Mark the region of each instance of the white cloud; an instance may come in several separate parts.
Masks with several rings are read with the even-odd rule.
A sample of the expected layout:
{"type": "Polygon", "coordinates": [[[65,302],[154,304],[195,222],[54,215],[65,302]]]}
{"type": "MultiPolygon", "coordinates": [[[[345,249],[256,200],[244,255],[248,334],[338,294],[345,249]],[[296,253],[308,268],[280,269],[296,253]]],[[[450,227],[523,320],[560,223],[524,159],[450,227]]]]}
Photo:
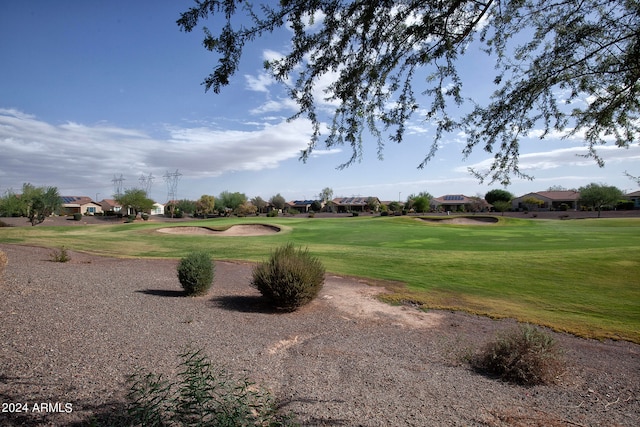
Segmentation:
{"type": "Polygon", "coordinates": [[[255,76],[249,75],[245,75],[247,89],[254,91],[261,92],[269,93],[269,86],[274,83],[273,79],[268,73],[262,72],[255,76]]]}
{"type": "MultiPolygon", "coordinates": [[[[593,158],[585,157],[588,153],[587,147],[582,146],[557,149],[543,152],[533,153],[521,154],[519,158],[519,167],[522,172],[527,173],[534,173],[538,171],[579,166],[585,166],[590,167],[596,164],[593,158]]],[[[640,160],[640,146],[634,145],[626,149],[615,146],[605,146],[597,147],[597,153],[604,160],[605,165],[626,162],[631,162],[640,160]]],[[[486,170],[490,167],[493,160],[491,157],[471,165],[458,166],[454,171],[459,172],[465,171],[470,167],[477,170],[486,170]]]]}
{"type": "Polygon", "coordinates": [[[285,111],[295,112],[298,108],[297,104],[292,99],[284,98],[286,99],[273,100],[269,100],[264,103],[258,107],[250,110],[250,114],[255,115],[259,115],[267,113],[271,113],[285,111]]]}
{"type": "Polygon", "coordinates": [[[0,110],[0,190],[19,189],[25,181],[37,185],[52,185],[65,189],[110,187],[113,175],[125,174],[131,185],[142,174],[163,175],[165,171],[178,169],[186,177],[213,177],[232,171],[248,170],[252,171],[277,167],[280,162],[299,156],[302,149],[306,148],[311,132],[310,124],[306,120],[284,121],[274,125],[265,124],[253,131],[223,131],[206,127],[168,129],[170,136],[166,139],[153,138],[141,131],[102,124],[93,126],[74,123],[50,124],[16,110],[0,110]]]}

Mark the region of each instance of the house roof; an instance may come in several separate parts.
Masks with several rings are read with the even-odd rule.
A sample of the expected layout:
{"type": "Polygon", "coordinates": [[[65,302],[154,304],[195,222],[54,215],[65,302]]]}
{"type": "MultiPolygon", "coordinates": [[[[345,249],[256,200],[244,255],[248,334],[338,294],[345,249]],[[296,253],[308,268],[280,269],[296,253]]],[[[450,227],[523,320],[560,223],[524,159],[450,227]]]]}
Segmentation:
{"type": "Polygon", "coordinates": [[[579,192],[572,190],[566,191],[544,191],[533,193],[548,199],[560,201],[567,200],[578,200],[580,196],[579,192]]]}
{"type": "Polygon", "coordinates": [[[349,206],[358,205],[363,205],[361,206],[367,205],[369,199],[374,199],[379,201],[378,197],[369,196],[367,197],[345,197],[335,198],[331,201],[337,205],[351,205],[349,206]]]}
{"type": "Polygon", "coordinates": [[[460,194],[454,194],[450,195],[445,195],[432,199],[432,203],[439,204],[455,205],[456,204],[465,204],[472,203],[474,200],[464,195],[460,194]]]}
{"type": "Polygon", "coordinates": [[[90,197],[84,196],[60,196],[61,199],[63,204],[64,205],[68,206],[73,205],[80,206],[88,204],[93,203],[97,205],[97,203],[94,203],[90,197]]]}
{"type": "Polygon", "coordinates": [[[292,206],[308,206],[314,203],[316,201],[314,200],[296,200],[292,201],[286,203],[289,205],[292,206]]]}
{"type": "Polygon", "coordinates": [[[630,193],[626,194],[626,197],[640,197],[640,190],[630,193]]]}
{"type": "Polygon", "coordinates": [[[103,199],[100,203],[104,210],[105,206],[107,209],[115,207],[120,207],[120,204],[114,200],[112,199],[103,199]]]}

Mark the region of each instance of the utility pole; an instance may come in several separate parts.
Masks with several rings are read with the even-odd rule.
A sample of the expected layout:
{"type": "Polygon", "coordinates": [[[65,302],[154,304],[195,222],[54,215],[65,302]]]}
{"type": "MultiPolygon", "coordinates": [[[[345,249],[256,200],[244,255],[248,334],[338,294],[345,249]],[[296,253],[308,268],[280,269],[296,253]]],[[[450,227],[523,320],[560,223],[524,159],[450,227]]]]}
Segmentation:
{"type": "MultiPolygon", "coordinates": [[[[167,195],[168,203],[172,203],[174,205],[177,199],[177,189],[178,181],[182,175],[176,168],[176,172],[171,173],[167,171],[163,177],[167,185],[168,193],[167,195]]],[[[172,206],[171,209],[171,217],[173,218],[175,206],[172,206]]]]}
{"type": "Polygon", "coordinates": [[[122,195],[122,190],[124,178],[123,179],[122,173],[118,179],[115,174],[113,179],[112,180],[113,185],[114,184],[115,195],[116,199],[122,195]]]}

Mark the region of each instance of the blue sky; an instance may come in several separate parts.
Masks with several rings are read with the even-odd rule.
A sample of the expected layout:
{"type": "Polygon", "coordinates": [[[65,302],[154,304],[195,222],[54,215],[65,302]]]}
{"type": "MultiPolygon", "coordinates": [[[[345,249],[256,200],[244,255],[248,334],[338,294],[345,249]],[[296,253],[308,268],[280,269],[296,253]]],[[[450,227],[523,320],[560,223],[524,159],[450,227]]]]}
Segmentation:
{"type": "MultiPolygon", "coordinates": [[[[177,189],[177,198],[197,199],[204,194],[217,195],[223,191],[237,191],[267,199],[278,192],[289,200],[315,197],[324,187],[332,187],[335,196],[377,196],[383,200],[405,199],[409,194],[426,191],[435,196],[448,194],[483,195],[500,184],[481,184],[466,171],[468,167],[482,168],[491,158],[480,149],[464,161],[461,152],[465,140],[460,136],[447,137],[437,155],[425,169],[416,168],[430,148],[434,128],[417,116],[412,119],[406,141],[399,145],[389,142],[382,161],[378,160],[373,139],[361,162],[341,171],[335,168],[350,157],[350,149],[318,150],[305,164],[297,159],[309,140],[310,126],[305,120],[286,121],[294,111],[282,88],[262,72],[263,60],[286,50],[290,34],[286,28],[247,47],[237,78],[219,94],[206,93],[201,83],[214,65],[215,57],[203,48],[201,26],[191,33],[181,32],[175,22],[181,12],[191,7],[192,1],[36,1],[4,0],[0,7],[0,192],[19,191],[23,183],[57,186],[62,195],[81,195],[99,199],[110,198],[115,192],[113,180],[122,176],[124,188],[141,187],[140,176],[154,176],[149,196],[163,203],[169,191],[163,176],[177,171],[181,174],[177,189]]],[[[521,169],[536,178],[532,181],[515,178],[507,190],[519,195],[559,185],[572,189],[594,182],[614,185],[627,193],[638,188],[623,172],[639,175],[640,148],[637,144],[627,150],[605,145],[598,150],[607,165],[600,169],[593,160],[577,156],[586,152],[579,138],[539,140],[534,137],[522,141],[521,169]]],[[[466,64],[464,95],[483,100],[491,93],[492,69],[489,61],[475,53],[466,64]]]]}

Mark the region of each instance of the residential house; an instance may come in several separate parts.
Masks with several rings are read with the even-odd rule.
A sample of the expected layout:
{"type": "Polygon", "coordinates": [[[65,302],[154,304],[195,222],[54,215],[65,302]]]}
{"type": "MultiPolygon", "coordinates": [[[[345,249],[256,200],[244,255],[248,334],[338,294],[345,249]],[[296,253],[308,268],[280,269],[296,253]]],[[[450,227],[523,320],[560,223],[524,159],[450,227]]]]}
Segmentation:
{"type": "Polygon", "coordinates": [[[152,215],[164,215],[164,205],[156,202],[157,203],[154,203],[150,213],[152,215]]]}
{"type": "Polygon", "coordinates": [[[99,202],[102,208],[102,211],[107,214],[116,214],[121,212],[122,208],[122,207],[119,203],[112,199],[103,199],[103,200],[99,202]]]}
{"type": "Polygon", "coordinates": [[[312,200],[295,200],[286,203],[286,208],[289,209],[295,209],[300,212],[304,213],[308,213],[311,209],[312,205],[315,203],[321,203],[320,201],[312,200]]]}
{"type": "Polygon", "coordinates": [[[512,208],[515,210],[529,210],[534,207],[528,205],[523,201],[529,198],[534,198],[540,200],[542,203],[535,210],[577,210],[580,196],[580,193],[574,190],[568,190],[564,191],[546,191],[529,193],[513,199],[512,202],[512,208]]]}
{"type": "Polygon", "coordinates": [[[626,198],[633,202],[633,205],[634,209],[640,209],[640,191],[634,191],[636,192],[629,193],[625,195],[626,198]]]}
{"type": "Polygon", "coordinates": [[[371,211],[369,210],[377,211],[381,203],[378,197],[370,196],[368,197],[346,197],[334,198],[332,201],[335,209],[338,213],[371,211]]]}
{"type": "Polygon", "coordinates": [[[84,196],[61,196],[63,209],[63,213],[67,215],[72,215],[76,213],[92,215],[97,214],[101,214],[103,211],[102,206],[99,204],[94,202],[90,197],[84,196]]]}
{"type": "Polygon", "coordinates": [[[431,199],[430,206],[432,210],[443,212],[472,212],[488,210],[490,206],[485,200],[477,197],[470,197],[460,194],[451,194],[431,199]]]}

